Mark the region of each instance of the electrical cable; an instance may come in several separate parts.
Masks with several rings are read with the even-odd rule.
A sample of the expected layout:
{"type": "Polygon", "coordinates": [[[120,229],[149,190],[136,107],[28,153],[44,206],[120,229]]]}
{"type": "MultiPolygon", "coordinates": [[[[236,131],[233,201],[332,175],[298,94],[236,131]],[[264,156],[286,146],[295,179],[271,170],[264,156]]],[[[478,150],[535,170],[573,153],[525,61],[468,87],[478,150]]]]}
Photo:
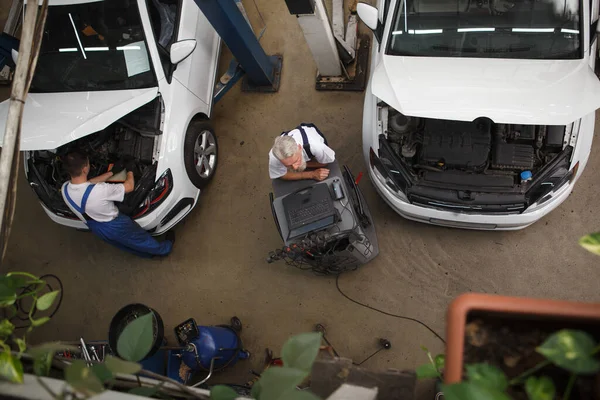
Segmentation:
{"type": "Polygon", "coordinates": [[[399,315],[393,314],[362,303],[358,301],[353,299],[343,292],[340,287],[339,282],[341,273],[336,276],[336,287],[339,293],[344,297],[350,301],[358,305],[377,312],[387,316],[398,318],[415,322],[421,325],[431,332],[435,336],[446,345],[445,339],[441,336],[433,329],[423,322],[415,318],[399,315]]]}
{"type": "Polygon", "coordinates": [[[362,361],[359,363],[353,363],[354,365],[359,366],[361,365],[370,359],[381,351],[385,349],[386,348],[382,348],[384,347],[380,348],[366,358],[362,361]]]}
{"type": "MultiPolygon", "coordinates": [[[[62,303],[64,290],[62,282],[59,277],[53,274],[46,274],[39,277],[40,280],[44,280],[47,278],[52,278],[57,281],[59,289],[58,299],[55,304],[54,309],[47,317],[52,318],[58,311],[62,303]]],[[[25,321],[29,321],[28,312],[22,303],[28,297],[24,297],[19,299],[15,302],[15,306],[18,312],[9,320],[12,322],[16,320],[25,321]],[[20,313],[26,316],[24,317],[18,314],[20,313]]],[[[30,292],[35,289],[36,284],[32,284],[22,289],[17,295],[18,298],[25,294],[30,292]]],[[[32,323],[26,323],[25,325],[19,326],[15,326],[14,330],[29,328],[32,323]]],[[[45,286],[49,289],[48,292],[54,291],[54,288],[45,280],[45,286]]],[[[31,315],[34,316],[36,311],[31,315]]]]}

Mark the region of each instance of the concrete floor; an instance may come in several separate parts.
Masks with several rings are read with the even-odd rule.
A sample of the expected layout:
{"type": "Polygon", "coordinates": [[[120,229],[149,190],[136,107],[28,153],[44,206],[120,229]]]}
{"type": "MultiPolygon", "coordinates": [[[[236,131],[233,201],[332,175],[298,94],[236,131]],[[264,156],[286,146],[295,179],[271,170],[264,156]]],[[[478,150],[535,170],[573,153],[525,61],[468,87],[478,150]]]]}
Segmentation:
{"type": "MultiPolygon", "coordinates": [[[[359,361],[376,349],[376,338],[383,337],[392,341],[393,348],[369,360],[364,366],[373,369],[411,369],[427,360],[419,348],[422,344],[434,351],[443,351],[442,343],[417,323],[387,317],[351,303],[336,292],[334,278],[317,277],[279,263],[266,264],[266,255],[281,244],[272,220],[267,194],[270,190],[266,157],[275,135],[304,121],[315,122],[328,137],[340,160],[357,173],[365,168],[360,151],[363,93],[318,92],[314,90],[315,67],[294,16],[290,16],[283,1],[256,0],[268,27],[261,42],[267,52],[285,55],[281,88],[277,94],[243,94],[238,84],[215,108],[213,118],[220,146],[220,163],[215,179],[201,197],[199,206],[177,227],[177,243],[171,256],[162,260],[142,260],[116,250],[92,236],[54,224],[47,218],[24,179],[20,179],[16,215],[6,259],[12,270],[57,274],[64,281],[64,302],[52,321],[39,329],[34,340],[106,339],[109,323],[116,310],[131,302],[143,302],[159,311],[172,340],[172,327],[190,316],[203,324],[225,324],[233,314],[240,317],[244,323],[243,340],[255,357],[239,364],[222,380],[241,383],[250,379],[249,369],[260,369],[265,346],[278,350],[289,335],[311,330],[316,322],[327,325],[328,336],[341,354],[359,361]]],[[[404,220],[389,208],[375,192],[367,176],[360,183],[376,222],[381,255],[367,266],[341,277],[341,286],[351,297],[390,312],[421,319],[443,336],[446,306],[457,295],[468,291],[600,302],[598,259],[578,246],[577,238],[600,227],[598,171],[600,167],[600,152],[596,145],[582,179],[569,199],[549,216],[525,230],[511,233],[470,231],[436,227],[404,220]]],[[[420,398],[428,398],[427,388],[420,391],[420,398]]]]}

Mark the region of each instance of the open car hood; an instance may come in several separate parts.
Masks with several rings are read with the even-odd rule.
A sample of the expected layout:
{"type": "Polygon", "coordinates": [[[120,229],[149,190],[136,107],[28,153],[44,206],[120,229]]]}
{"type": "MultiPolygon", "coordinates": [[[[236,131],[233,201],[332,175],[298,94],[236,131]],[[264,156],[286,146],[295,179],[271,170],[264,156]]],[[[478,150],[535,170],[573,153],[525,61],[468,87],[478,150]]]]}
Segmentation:
{"type": "MultiPolygon", "coordinates": [[[[30,93],[27,98],[24,109],[22,125],[20,150],[40,150],[53,149],[80,138],[99,131],[131,112],[154,99],[158,93],[158,88],[108,91],[58,93],[30,93]]],[[[9,100],[0,103],[0,147],[3,141],[9,105],[9,100]]]]}
{"type": "Polygon", "coordinates": [[[524,60],[502,59],[450,58],[386,56],[375,68],[371,84],[373,94],[403,114],[410,116],[469,121],[486,116],[496,123],[562,125],[568,124],[600,108],[600,82],[588,65],[587,59],[573,60],[524,60]]]}

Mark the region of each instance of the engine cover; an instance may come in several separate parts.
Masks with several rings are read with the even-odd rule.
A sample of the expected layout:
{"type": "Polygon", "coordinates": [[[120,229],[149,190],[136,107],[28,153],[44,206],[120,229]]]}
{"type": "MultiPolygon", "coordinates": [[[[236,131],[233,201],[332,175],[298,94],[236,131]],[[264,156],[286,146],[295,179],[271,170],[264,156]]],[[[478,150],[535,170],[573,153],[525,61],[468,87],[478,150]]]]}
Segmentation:
{"type": "Polygon", "coordinates": [[[423,145],[421,151],[421,162],[438,166],[456,167],[470,169],[482,169],[487,163],[491,147],[491,121],[484,119],[479,119],[473,122],[428,119],[425,124],[423,145]]]}

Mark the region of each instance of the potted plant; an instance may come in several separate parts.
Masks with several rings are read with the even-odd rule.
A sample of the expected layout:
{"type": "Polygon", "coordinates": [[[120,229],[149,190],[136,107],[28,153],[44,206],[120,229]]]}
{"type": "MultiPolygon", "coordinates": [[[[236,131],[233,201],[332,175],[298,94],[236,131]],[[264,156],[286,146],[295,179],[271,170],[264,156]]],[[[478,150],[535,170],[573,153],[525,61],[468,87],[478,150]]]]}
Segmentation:
{"type": "MultiPolygon", "coordinates": [[[[431,363],[416,370],[419,377],[439,377],[444,383],[441,387],[445,400],[503,400],[507,399],[524,400],[581,399],[600,400],[600,304],[478,294],[462,294],[449,305],[447,316],[447,333],[446,354],[433,357],[428,353],[431,363]]],[[[600,254],[600,235],[592,234],[579,240],[583,247],[596,254],[600,254]]]]}

